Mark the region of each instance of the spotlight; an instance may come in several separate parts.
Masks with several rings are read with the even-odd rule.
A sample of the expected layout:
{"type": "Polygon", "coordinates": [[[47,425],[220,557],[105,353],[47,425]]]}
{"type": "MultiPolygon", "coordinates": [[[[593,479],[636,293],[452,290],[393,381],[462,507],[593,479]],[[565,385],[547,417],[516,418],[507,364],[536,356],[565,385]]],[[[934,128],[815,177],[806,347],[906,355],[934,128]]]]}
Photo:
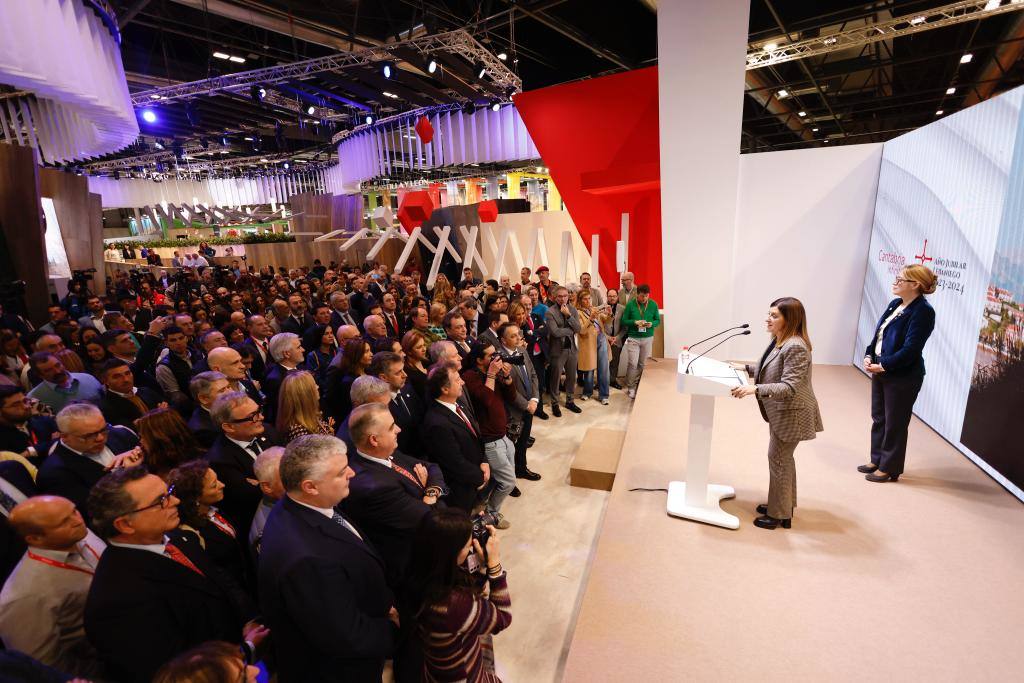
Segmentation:
{"type": "Polygon", "coordinates": [[[142,111],[141,115],[143,120],[148,123],[155,123],[158,118],[154,110],[147,108],[142,111]]]}
{"type": "Polygon", "coordinates": [[[375,118],[372,113],[369,113],[365,115],[364,121],[366,125],[371,125],[375,122],[375,118]]]}
{"type": "Polygon", "coordinates": [[[226,147],[227,146],[229,145],[229,141],[227,136],[222,136],[221,141],[222,145],[226,147]]]}
{"type": "Polygon", "coordinates": [[[960,64],[964,64],[969,63],[971,62],[973,58],[973,54],[971,53],[965,53],[960,59],[960,64]]]}
{"type": "Polygon", "coordinates": [[[438,62],[433,57],[429,57],[426,62],[426,70],[428,74],[435,74],[438,70],[440,66],[438,62]]]}
{"type": "Polygon", "coordinates": [[[290,164],[288,162],[284,162],[283,167],[286,171],[287,170],[290,168],[290,164]]]}
{"type": "Polygon", "coordinates": [[[164,150],[164,146],[161,140],[158,139],[154,141],[154,147],[158,150],[164,150]]]}
{"type": "Polygon", "coordinates": [[[314,106],[310,105],[311,106],[308,106],[306,110],[307,114],[311,116],[315,114],[316,110],[314,106]]]}
{"type": "Polygon", "coordinates": [[[485,65],[479,61],[474,64],[474,73],[477,80],[482,80],[487,73],[487,69],[485,65]]]}
{"type": "Polygon", "coordinates": [[[476,109],[476,105],[471,101],[467,101],[462,107],[463,114],[468,115],[472,115],[476,109]]]}
{"type": "Polygon", "coordinates": [[[951,87],[946,90],[946,95],[951,95],[955,94],[956,90],[956,88],[955,87],[951,87]]]}
{"type": "Polygon", "coordinates": [[[394,64],[390,61],[382,63],[382,71],[384,78],[389,79],[392,77],[394,69],[394,64]]]}
{"type": "Polygon", "coordinates": [[[503,52],[501,52],[497,54],[497,58],[502,61],[506,61],[508,57],[507,53],[503,52]]]}
{"type": "Polygon", "coordinates": [[[499,101],[496,101],[492,103],[490,108],[493,112],[497,112],[500,110],[501,104],[499,101]]]}
{"type": "Polygon", "coordinates": [[[254,85],[250,89],[250,93],[252,100],[258,104],[262,102],[267,95],[267,91],[264,86],[254,85]]]}

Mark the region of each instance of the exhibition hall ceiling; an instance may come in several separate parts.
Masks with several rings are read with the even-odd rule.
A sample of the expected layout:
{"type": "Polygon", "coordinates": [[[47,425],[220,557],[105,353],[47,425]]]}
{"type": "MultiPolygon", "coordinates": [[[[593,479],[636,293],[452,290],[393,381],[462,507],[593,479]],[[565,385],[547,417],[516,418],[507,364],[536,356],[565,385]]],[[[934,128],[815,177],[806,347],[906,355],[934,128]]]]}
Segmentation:
{"type": "MultiPolygon", "coordinates": [[[[120,20],[124,66],[133,94],[170,85],[286,65],[330,55],[408,42],[462,28],[529,90],[657,64],[657,0],[318,0],[110,0],[120,20]]],[[[745,152],[883,141],[1024,82],[1017,57],[1024,47],[1024,11],[1007,11],[968,21],[747,70],[741,150],[745,152]]],[[[337,132],[363,122],[367,113],[380,117],[440,104],[486,105],[509,99],[509,87],[474,77],[479,65],[462,56],[436,52],[443,68],[434,76],[426,72],[426,50],[414,47],[399,54],[391,79],[383,77],[381,62],[315,72],[267,85],[266,100],[249,91],[219,91],[152,105],[154,121],[140,120],[144,144],[114,156],[135,156],[153,151],[155,142],[198,150],[225,163],[267,155],[284,155],[309,162],[328,162],[334,152],[329,141],[337,132]]],[[[898,0],[874,2],[750,0],[750,51],[773,43],[780,46],[920,13],[924,15],[951,2],[898,0]]],[[[1016,0],[980,3],[1011,6],[1016,0]]]]}

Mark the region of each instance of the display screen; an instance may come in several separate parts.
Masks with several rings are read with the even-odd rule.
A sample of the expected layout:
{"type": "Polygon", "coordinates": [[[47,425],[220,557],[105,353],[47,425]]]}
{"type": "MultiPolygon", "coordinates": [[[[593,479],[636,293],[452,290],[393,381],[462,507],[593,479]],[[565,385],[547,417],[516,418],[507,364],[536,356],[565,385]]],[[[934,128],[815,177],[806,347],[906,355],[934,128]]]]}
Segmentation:
{"type": "MultiPolygon", "coordinates": [[[[1021,332],[1024,318],[1024,137],[1021,133],[1023,89],[1019,88],[889,141],[884,145],[854,363],[859,367],[884,309],[893,298],[892,282],[905,264],[922,263],[939,275],[938,290],[928,298],[936,312],[936,327],[924,350],[927,375],[913,412],[1017,496],[1024,501],[1024,447],[1010,420],[1024,416],[1024,357],[1021,332]]],[[[913,440],[908,450],[908,467],[913,468],[913,440]]]]}

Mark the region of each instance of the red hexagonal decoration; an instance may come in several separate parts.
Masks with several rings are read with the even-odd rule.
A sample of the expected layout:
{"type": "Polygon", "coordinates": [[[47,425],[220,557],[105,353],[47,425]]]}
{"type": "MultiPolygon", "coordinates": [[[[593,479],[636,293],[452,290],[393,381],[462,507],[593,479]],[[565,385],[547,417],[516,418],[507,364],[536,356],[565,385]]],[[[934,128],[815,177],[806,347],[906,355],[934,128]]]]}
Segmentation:
{"type": "Polygon", "coordinates": [[[423,144],[429,144],[432,140],[434,133],[434,129],[428,118],[424,115],[419,118],[415,126],[415,130],[423,144]]]}
{"type": "Polygon", "coordinates": [[[414,191],[406,194],[399,209],[398,218],[401,225],[409,232],[415,227],[419,226],[430,217],[434,208],[433,203],[428,192],[424,191],[414,191]]]}
{"type": "Polygon", "coordinates": [[[487,223],[496,222],[499,212],[497,204],[495,200],[482,201],[478,206],[478,214],[481,222],[487,223]]]}

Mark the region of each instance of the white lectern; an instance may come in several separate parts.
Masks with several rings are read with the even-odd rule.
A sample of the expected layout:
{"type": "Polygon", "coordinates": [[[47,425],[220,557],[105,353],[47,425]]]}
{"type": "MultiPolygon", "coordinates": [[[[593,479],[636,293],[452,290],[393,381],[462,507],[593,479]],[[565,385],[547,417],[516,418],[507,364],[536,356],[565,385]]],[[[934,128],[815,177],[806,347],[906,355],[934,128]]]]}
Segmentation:
{"type": "Polygon", "coordinates": [[[732,529],[739,529],[739,519],[721,509],[720,500],[734,497],[735,491],[731,486],[708,483],[715,396],[729,396],[731,387],[748,384],[745,370],[738,370],[723,362],[701,356],[691,363],[689,358],[680,353],[678,361],[677,387],[679,392],[691,395],[691,401],[687,455],[686,481],[673,481],[668,485],[667,514],[732,529]]]}

